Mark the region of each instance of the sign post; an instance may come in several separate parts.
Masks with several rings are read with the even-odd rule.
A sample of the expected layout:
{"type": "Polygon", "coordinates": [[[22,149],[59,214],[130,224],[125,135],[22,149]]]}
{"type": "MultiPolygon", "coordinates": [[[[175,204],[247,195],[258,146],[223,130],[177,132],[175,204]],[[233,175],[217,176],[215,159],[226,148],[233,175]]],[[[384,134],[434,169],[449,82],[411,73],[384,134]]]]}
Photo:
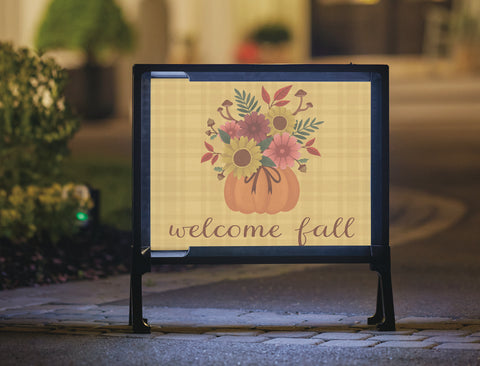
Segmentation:
{"type": "Polygon", "coordinates": [[[133,72],[133,233],[130,312],[130,322],[135,332],[149,332],[149,327],[142,315],[142,275],[150,270],[151,264],[182,263],[366,263],[379,274],[376,313],[367,321],[382,330],[395,330],[395,324],[391,280],[388,219],[388,67],[380,65],[135,65],[133,72]]]}

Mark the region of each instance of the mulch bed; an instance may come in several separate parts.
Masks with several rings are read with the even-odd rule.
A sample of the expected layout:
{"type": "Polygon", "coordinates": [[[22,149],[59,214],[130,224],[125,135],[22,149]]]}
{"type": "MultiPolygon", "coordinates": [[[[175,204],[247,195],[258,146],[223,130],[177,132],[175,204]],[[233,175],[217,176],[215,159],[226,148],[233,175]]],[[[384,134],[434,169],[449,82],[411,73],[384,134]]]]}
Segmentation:
{"type": "Polygon", "coordinates": [[[26,286],[33,286],[56,283],[60,283],[72,280],[87,279],[92,280],[116,274],[127,273],[129,269],[130,257],[131,232],[122,231],[106,226],[101,226],[95,229],[83,230],[74,237],[69,239],[64,239],[55,244],[48,241],[31,240],[24,243],[13,243],[4,239],[0,239],[0,290],[26,286]]]}
{"type": "MultiPolygon", "coordinates": [[[[18,287],[37,286],[77,280],[93,280],[119,274],[129,273],[130,266],[132,235],[131,231],[124,231],[108,226],[102,225],[96,228],[84,229],[73,238],[60,240],[56,245],[48,241],[41,242],[34,240],[23,243],[13,243],[0,237],[0,290],[12,289],[18,287]]],[[[152,267],[152,272],[164,272],[183,271],[197,267],[197,265],[157,265],[152,267]]]]}

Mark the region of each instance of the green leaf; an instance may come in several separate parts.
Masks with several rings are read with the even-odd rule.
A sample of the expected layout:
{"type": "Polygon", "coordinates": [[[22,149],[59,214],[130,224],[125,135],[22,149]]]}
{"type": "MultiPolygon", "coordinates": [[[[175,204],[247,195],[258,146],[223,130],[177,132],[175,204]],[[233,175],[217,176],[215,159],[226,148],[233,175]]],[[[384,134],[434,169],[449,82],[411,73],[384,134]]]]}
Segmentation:
{"type": "Polygon", "coordinates": [[[295,130],[300,129],[302,128],[303,120],[299,120],[301,121],[297,122],[298,124],[295,128],[295,130]]]}
{"type": "Polygon", "coordinates": [[[307,163],[309,159],[305,158],[301,159],[299,159],[298,162],[302,164],[303,164],[307,163]]]}
{"type": "Polygon", "coordinates": [[[262,152],[266,150],[269,146],[272,140],[273,140],[273,136],[272,136],[270,137],[269,137],[260,142],[258,145],[260,148],[262,152]]]}
{"type": "Polygon", "coordinates": [[[259,110],[260,112],[261,106],[259,106],[256,111],[258,114],[259,110]]]}
{"type": "MultiPolygon", "coordinates": [[[[258,101],[256,100],[255,96],[248,92],[248,96],[244,90],[241,94],[240,91],[236,90],[235,101],[237,105],[237,111],[241,117],[243,117],[247,114],[252,113],[258,105],[258,101]]],[[[261,109],[258,107],[257,112],[261,109]]]]}
{"type": "Polygon", "coordinates": [[[217,136],[217,134],[214,134],[210,136],[210,140],[214,140],[217,136]]]}
{"type": "Polygon", "coordinates": [[[213,169],[218,172],[222,172],[223,170],[223,168],[222,167],[218,167],[218,166],[213,169]]]}
{"type": "Polygon", "coordinates": [[[269,157],[263,156],[262,155],[262,159],[260,161],[263,166],[270,167],[275,167],[276,165],[269,157]]]}
{"type": "Polygon", "coordinates": [[[302,140],[304,140],[312,133],[316,131],[314,130],[318,130],[319,126],[324,121],[316,121],[316,118],[310,119],[312,118],[307,118],[305,121],[301,120],[297,122],[294,128],[294,131],[293,136],[296,137],[298,142],[302,144],[302,140]]]}
{"type": "Polygon", "coordinates": [[[219,128],[219,133],[222,140],[225,144],[230,144],[230,138],[229,134],[224,131],[220,129],[219,128]]]}

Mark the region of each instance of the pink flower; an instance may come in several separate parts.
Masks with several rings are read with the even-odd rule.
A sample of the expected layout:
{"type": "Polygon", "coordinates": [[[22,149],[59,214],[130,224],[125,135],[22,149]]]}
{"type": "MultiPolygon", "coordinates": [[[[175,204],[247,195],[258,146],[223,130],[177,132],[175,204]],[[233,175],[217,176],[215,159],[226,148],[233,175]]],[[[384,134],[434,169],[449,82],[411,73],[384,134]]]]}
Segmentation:
{"type": "Polygon", "coordinates": [[[240,127],[236,122],[232,121],[231,122],[227,122],[222,126],[220,126],[220,130],[221,129],[225,132],[232,138],[236,137],[240,130],[240,127]]]}
{"type": "Polygon", "coordinates": [[[267,135],[270,131],[270,127],[268,126],[269,120],[265,118],[265,115],[253,112],[244,116],[244,120],[237,123],[241,127],[237,137],[245,136],[249,139],[254,139],[258,143],[266,139],[267,135]]]}
{"type": "Polygon", "coordinates": [[[291,136],[286,132],[280,134],[276,134],[273,139],[268,148],[262,153],[271,159],[280,169],[284,169],[287,167],[293,167],[296,160],[300,158],[300,151],[301,145],[297,142],[295,138],[291,136]]]}

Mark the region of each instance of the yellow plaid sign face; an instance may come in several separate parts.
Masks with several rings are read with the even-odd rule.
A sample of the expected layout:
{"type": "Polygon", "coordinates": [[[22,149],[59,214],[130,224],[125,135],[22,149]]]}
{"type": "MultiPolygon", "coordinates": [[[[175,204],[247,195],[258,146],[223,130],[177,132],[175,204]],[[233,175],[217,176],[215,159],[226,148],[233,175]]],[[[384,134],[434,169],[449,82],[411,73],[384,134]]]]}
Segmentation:
{"type": "Polygon", "coordinates": [[[369,245],[371,241],[371,82],[192,82],[187,79],[151,79],[151,177],[150,186],[151,250],[186,250],[193,246],[278,246],[369,245]]]}

